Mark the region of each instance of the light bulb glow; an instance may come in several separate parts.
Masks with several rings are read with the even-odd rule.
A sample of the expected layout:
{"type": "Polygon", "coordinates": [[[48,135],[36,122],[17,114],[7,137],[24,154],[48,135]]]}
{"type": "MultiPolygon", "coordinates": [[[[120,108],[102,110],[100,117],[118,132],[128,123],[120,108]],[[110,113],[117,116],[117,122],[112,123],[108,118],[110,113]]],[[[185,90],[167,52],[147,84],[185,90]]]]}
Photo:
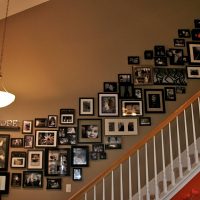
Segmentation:
{"type": "Polygon", "coordinates": [[[5,107],[9,105],[13,102],[14,102],[15,98],[15,95],[12,94],[6,91],[0,91],[0,108],[3,107],[5,107]]]}

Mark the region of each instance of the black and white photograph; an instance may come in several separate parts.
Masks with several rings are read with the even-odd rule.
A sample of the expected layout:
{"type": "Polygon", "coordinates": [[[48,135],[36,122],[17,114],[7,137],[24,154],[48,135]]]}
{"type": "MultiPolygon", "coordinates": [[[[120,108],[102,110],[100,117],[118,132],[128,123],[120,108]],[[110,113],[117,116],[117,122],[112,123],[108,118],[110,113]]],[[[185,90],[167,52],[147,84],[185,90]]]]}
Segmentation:
{"type": "Polygon", "coordinates": [[[114,93],[118,92],[118,83],[116,82],[104,82],[103,87],[103,91],[106,92],[112,92],[110,93],[114,92],[114,93]]]}
{"type": "Polygon", "coordinates": [[[94,98],[85,97],[81,97],[80,99],[79,97],[79,113],[80,117],[82,115],[87,115],[85,116],[90,115],[94,115],[94,98]]]}
{"type": "Polygon", "coordinates": [[[68,125],[76,123],[75,122],[75,109],[60,109],[60,124],[64,125],[68,125]]]}
{"type": "Polygon", "coordinates": [[[38,128],[44,128],[48,127],[48,118],[35,118],[35,127],[38,128]]]}
{"type": "Polygon", "coordinates": [[[141,100],[122,100],[121,103],[121,115],[125,117],[135,116],[139,116],[143,115],[143,108],[142,104],[143,105],[141,100]]]}
{"type": "Polygon", "coordinates": [[[58,116],[56,115],[49,115],[48,118],[48,127],[51,128],[56,128],[58,123],[58,116]]]}
{"type": "Polygon", "coordinates": [[[131,83],[132,79],[131,78],[131,74],[118,74],[118,82],[121,83],[131,83]]]}
{"type": "Polygon", "coordinates": [[[26,188],[42,188],[43,186],[43,171],[35,171],[29,170],[31,171],[23,171],[23,187],[26,188]]]}
{"type": "Polygon", "coordinates": [[[11,147],[16,148],[22,148],[24,144],[24,138],[11,138],[11,147]]]}
{"type": "Polygon", "coordinates": [[[47,181],[47,185],[46,189],[61,190],[61,186],[63,185],[61,185],[62,181],[61,183],[62,179],[60,178],[47,178],[46,183],[47,181]]]}
{"type": "Polygon", "coordinates": [[[183,49],[169,49],[168,53],[170,61],[170,65],[182,65],[184,64],[183,55],[184,57],[183,53],[183,49]]]}
{"type": "Polygon", "coordinates": [[[28,161],[27,165],[27,169],[33,169],[31,170],[35,169],[33,170],[38,169],[43,169],[43,154],[44,154],[43,150],[28,150],[27,153],[27,161],[28,161]]]}
{"type": "Polygon", "coordinates": [[[119,98],[122,99],[126,99],[133,98],[133,85],[131,84],[119,84],[119,98]]]}
{"type": "Polygon", "coordinates": [[[106,137],[105,138],[105,148],[106,150],[113,149],[121,149],[122,147],[122,138],[119,136],[108,136],[106,137]]]}
{"type": "Polygon", "coordinates": [[[34,135],[24,135],[24,148],[33,148],[34,144],[34,135]]]}
{"type": "Polygon", "coordinates": [[[199,66],[200,62],[200,42],[187,42],[187,47],[189,58],[190,65],[191,64],[196,64],[194,65],[198,64],[199,66]]]}
{"type": "Polygon", "coordinates": [[[20,173],[12,173],[11,176],[11,186],[14,187],[21,187],[22,181],[22,174],[20,173]]]}
{"type": "Polygon", "coordinates": [[[191,36],[191,34],[190,29],[178,29],[178,34],[179,38],[190,38],[191,36]]]}
{"type": "Polygon", "coordinates": [[[24,120],[22,123],[22,133],[27,134],[31,134],[33,129],[33,120],[24,120]]]}
{"type": "Polygon", "coordinates": [[[14,151],[12,152],[11,153],[11,168],[25,168],[26,166],[26,152],[14,151]]]}
{"type": "Polygon", "coordinates": [[[73,168],[73,180],[76,181],[81,181],[82,179],[82,168],[73,168]]]}
{"type": "Polygon", "coordinates": [[[176,92],[175,87],[164,87],[165,100],[168,101],[176,101],[176,92]]]}
{"type": "Polygon", "coordinates": [[[154,53],[155,57],[159,57],[166,56],[165,47],[166,46],[160,45],[155,45],[154,48],[154,53]]]}
{"type": "Polygon", "coordinates": [[[139,56],[128,56],[128,65],[135,65],[140,63],[140,61],[139,56]]]}

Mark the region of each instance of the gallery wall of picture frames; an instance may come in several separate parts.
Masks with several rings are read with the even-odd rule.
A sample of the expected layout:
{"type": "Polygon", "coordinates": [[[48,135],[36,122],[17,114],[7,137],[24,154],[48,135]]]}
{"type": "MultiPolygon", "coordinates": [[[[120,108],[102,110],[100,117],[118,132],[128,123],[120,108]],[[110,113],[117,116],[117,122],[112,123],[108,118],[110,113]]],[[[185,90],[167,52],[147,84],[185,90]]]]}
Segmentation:
{"type": "Polygon", "coordinates": [[[150,65],[140,66],[141,60],[140,56],[128,56],[128,67],[131,67],[131,73],[118,74],[115,82],[105,81],[102,85],[102,91],[98,92],[96,97],[79,97],[79,117],[75,116],[76,109],[72,108],[62,108],[58,111],[60,115],[50,114],[45,118],[36,117],[35,119],[21,121],[21,137],[11,137],[10,134],[0,134],[0,150],[1,154],[0,163],[0,194],[8,194],[10,185],[12,187],[35,188],[40,188],[44,187],[44,178],[46,178],[46,190],[62,190],[62,179],[67,176],[72,178],[73,181],[80,181],[84,178],[83,169],[90,166],[90,162],[94,161],[107,159],[106,151],[121,149],[123,144],[123,136],[137,136],[139,133],[140,126],[151,126],[153,122],[150,116],[151,112],[161,114],[167,112],[165,104],[166,101],[176,101],[178,93],[183,95],[186,91],[187,79],[200,79],[200,19],[194,19],[194,29],[179,29],[177,32],[177,37],[173,39],[172,46],[169,48],[163,45],[157,44],[149,50],[144,50],[144,60],[154,60],[154,66],[150,65]],[[94,107],[99,108],[96,114],[94,107]],[[159,89],[154,87],[159,85],[159,89]],[[10,171],[7,169],[10,165],[10,171]]]}

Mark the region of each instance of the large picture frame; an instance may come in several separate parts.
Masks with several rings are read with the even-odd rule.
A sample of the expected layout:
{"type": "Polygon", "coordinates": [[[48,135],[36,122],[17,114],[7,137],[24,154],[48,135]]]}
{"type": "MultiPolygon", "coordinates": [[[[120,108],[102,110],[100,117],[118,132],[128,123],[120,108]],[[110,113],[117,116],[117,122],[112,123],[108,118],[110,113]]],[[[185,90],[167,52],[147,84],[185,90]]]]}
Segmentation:
{"type": "Polygon", "coordinates": [[[200,66],[187,66],[187,75],[188,79],[199,79],[200,77],[200,66]]]}
{"type": "Polygon", "coordinates": [[[190,65],[191,64],[200,64],[200,42],[187,42],[187,47],[189,58],[190,65]]]}
{"type": "Polygon", "coordinates": [[[98,115],[101,116],[118,116],[119,114],[119,110],[118,105],[119,107],[118,97],[118,93],[98,93],[98,115]]]}
{"type": "Polygon", "coordinates": [[[43,171],[39,170],[35,171],[37,170],[32,170],[28,171],[23,171],[23,187],[26,188],[42,188],[43,186],[43,171]]]}
{"type": "Polygon", "coordinates": [[[71,149],[71,166],[74,167],[88,167],[89,165],[89,146],[72,146],[71,149]]]}
{"type": "Polygon", "coordinates": [[[120,118],[116,119],[108,118],[110,119],[105,119],[105,135],[121,135],[119,136],[128,135],[126,136],[134,135],[138,135],[138,123],[136,118],[118,119],[120,118]]]}
{"type": "Polygon", "coordinates": [[[14,151],[12,152],[11,153],[11,168],[25,168],[26,166],[26,152],[18,151],[14,151]]]}
{"type": "Polygon", "coordinates": [[[43,157],[44,151],[42,150],[28,150],[27,153],[27,169],[35,170],[37,169],[42,170],[43,168],[43,157]]]}
{"type": "Polygon", "coordinates": [[[1,134],[0,137],[0,152],[1,156],[0,163],[0,171],[7,171],[8,167],[9,150],[10,136],[10,135],[5,134],[1,134]]]}
{"type": "Polygon", "coordinates": [[[80,99],[79,97],[79,113],[80,117],[82,115],[88,116],[89,115],[94,115],[94,98],[85,97],[81,97],[80,99]]]}
{"type": "Polygon", "coordinates": [[[78,119],[78,142],[81,143],[101,143],[102,141],[102,120],[100,119],[78,119]]]}
{"type": "Polygon", "coordinates": [[[70,149],[68,148],[57,148],[53,149],[45,149],[45,175],[48,176],[69,176],[70,174],[70,149]]]}
{"type": "Polygon", "coordinates": [[[165,112],[165,108],[164,93],[163,89],[144,89],[145,108],[145,112],[148,113],[163,113],[165,112]]]}
{"type": "Polygon", "coordinates": [[[35,146],[38,147],[56,147],[57,145],[57,130],[36,130],[35,133],[35,146]]]}
{"type": "Polygon", "coordinates": [[[0,195],[3,194],[8,194],[9,192],[9,187],[10,177],[10,173],[8,172],[0,172],[0,195]]]}
{"type": "Polygon", "coordinates": [[[122,100],[121,103],[121,115],[125,117],[132,116],[139,116],[143,115],[143,109],[142,105],[143,105],[141,100],[122,100]]]}

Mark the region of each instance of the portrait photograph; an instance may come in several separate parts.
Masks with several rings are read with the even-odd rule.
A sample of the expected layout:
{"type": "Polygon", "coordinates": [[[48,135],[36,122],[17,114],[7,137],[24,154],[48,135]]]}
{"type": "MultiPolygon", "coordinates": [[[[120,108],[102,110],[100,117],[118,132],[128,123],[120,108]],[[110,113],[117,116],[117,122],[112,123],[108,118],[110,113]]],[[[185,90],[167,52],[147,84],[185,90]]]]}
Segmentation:
{"type": "Polygon", "coordinates": [[[27,169],[43,169],[43,154],[44,154],[43,150],[28,150],[27,155],[27,159],[28,163],[27,165],[27,169]]]}
{"type": "Polygon", "coordinates": [[[33,129],[33,120],[24,120],[22,123],[22,133],[27,134],[31,134],[33,129]]]}
{"type": "Polygon", "coordinates": [[[87,115],[85,116],[90,115],[94,115],[94,98],[90,98],[82,97],[80,98],[79,99],[79,115],[87,115]]]}
{"type": "Polygon", "coordinates": [[[200,64],[200,42],[187,42],[187,47],[189,58],[190,65],[191,64],[200,64]]]}
{"type": "Polygon", "coordinates": [[[38,170],[39,171],[35,171],[29,170],[31,171],[23,171],[23,187],[26,188],[42,188],[43,186],[43,172],[38,170]]]}

